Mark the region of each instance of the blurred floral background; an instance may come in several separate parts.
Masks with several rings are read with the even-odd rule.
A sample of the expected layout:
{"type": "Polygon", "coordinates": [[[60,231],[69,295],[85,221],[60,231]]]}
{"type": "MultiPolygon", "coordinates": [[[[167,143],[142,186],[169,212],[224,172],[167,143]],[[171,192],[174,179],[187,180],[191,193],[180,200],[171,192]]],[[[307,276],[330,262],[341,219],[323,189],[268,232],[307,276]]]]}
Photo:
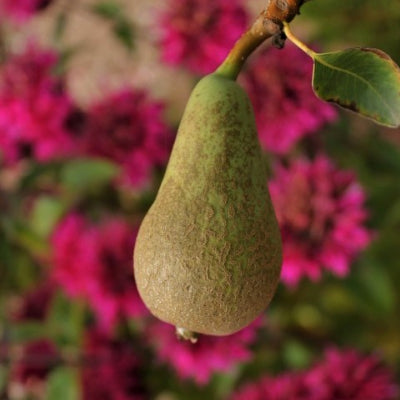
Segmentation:
{"type": "MultiPolygon", "coordinates": [[[[197,400],[391,400],[400,399],[400,132],[379,127],[316,99],[310,87],[311,61],[289,43],[283,51],[265,45],[252,57],[240,79],[254,105],[260,139],[270,173],[269,185],[284,241],[284,264],[277,294],[265,314],[242,331],[227,337],[201,337],[196,345],[177,341],[172,327],[151,317],[138,296],[132,273],[132,251],[140,222],[154,198],[166,165],[182,111],[190,91],[202,75],[213,71],[264,4],[259,0],[0,0],[0,399],[103,400],[197,400]]],[[[380,47],[400,63],[400,9],[398,1],[356,0],[345,2],[315,0],[306,4],[292,26],[295,32],[314,47],[326,51],[352,46],[380,47]]]]}

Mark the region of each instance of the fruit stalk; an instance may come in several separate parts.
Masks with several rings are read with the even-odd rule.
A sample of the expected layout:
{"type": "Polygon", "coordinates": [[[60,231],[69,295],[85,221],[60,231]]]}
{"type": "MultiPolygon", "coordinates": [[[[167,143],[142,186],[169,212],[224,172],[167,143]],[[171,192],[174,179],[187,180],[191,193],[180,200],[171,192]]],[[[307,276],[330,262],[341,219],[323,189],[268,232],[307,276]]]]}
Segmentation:
{"type": "Polygon", "coordinates": [[[235,81],[248,57],[266,40],[282,32],[283,22],[290,22],[299,11],[300,7],[304,2],[304,0],[268,0],[266,8],[261,12],[255,21],[251,26],[240,38],[235,44],[225,60],[216,71],[217,74],[235,81]]]}

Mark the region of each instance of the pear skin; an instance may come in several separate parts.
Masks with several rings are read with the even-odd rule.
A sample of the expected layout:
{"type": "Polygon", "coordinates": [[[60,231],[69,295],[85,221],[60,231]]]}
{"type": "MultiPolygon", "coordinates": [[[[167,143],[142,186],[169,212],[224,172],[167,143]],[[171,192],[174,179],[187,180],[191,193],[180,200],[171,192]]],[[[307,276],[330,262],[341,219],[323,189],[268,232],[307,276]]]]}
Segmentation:
{"type": "Polygon", "coordinates": [[[253,112],[248,96],[235,81],[216,74],[211,74],[202,79],[195,88],[186,107],[163,180],[155,200],[142,222],[136,241],[134,256],[134,272],[139,294],[152,313],[160,319],[188,331],[217,336],[231,334],[247,326],[266,308],[274,293],[279,280],[282,258],[281,237],[267,187],[266,167],[259,144],[253,112]]]}

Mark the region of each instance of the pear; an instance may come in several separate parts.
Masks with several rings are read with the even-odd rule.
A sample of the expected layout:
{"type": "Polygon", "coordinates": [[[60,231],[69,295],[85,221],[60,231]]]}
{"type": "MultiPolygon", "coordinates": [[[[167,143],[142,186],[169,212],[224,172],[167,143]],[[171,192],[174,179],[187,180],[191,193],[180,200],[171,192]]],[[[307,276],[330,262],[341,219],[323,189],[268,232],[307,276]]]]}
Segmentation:
{"type": "Polygon", "coordinates": [[[218,336],[231,334],[247,326],[266,308],[274,293],[279,280],[282,257],[280,234],[267,187],[266,167],[259,144],[252,107],[246,93],[234,80],[217,73],[213,73],[203,78],[196,86],[187,104],[164,177],[155,200],[144,219],[139,230],[134,251],[134,272],[139,294],[152,313],[161,320],[176,326],[183,337],[193,339],[192,332],[218,336]]]}

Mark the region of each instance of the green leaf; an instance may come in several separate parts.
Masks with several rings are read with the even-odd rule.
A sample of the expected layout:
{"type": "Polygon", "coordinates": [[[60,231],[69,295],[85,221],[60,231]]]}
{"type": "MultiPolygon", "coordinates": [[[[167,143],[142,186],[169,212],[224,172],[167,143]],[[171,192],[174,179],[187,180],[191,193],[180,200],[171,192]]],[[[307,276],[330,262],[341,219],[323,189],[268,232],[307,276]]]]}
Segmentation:
{"type": "Polygon", "coordinates": [[[81,398],[80,393],[80,387],[79,376],[76,370],[72,368],[68,367],[59,367],[53,371],[49,376],[47,383],[46,393],[45,400],[77,400],[81,398]]]}
{"type": "Polygon", "coordinates": [[[57,15],[55,22],[53,34],[54,38],[56,41],[60,41],[64,34],[66,29],[67,23],[67,14],[64,12],[62,12],[57,15]]]}
{"type": "Polygon", "coordinates": [[[216,396],[216,398],[226,398],[232,391],[235,385],[238,375],[239,371],[237,369],[232,371],[228,374],[215,374],[211,382],[212,391],[216,396]]]}
{"type": "Polygon", "coordinates": [[[97,159],[77,159],[70,162],[61,170],[61,181],[73,191],[78,191],[89,192],[107,184],[116,176],[119,170],[117,166],[109,161],[97,159]]]}
{"type": "Polygon", "coordinates": [[[106,19],[114,19],[120,16],[121,12],[120,6],[113,1],[103,1],[96,4],[92,7],[92,11],[96,14],[106,19]]]}
{"type": "MultiPolygon", "coordinates": [[[[13,253],[11,249],[11,246],[7,239],[0,229],[0,293],[2,294],[9,289],[9,281],[11,273],[13,266],[13,253]]],[[[0,316],[1,318],[1,313],[0,316]]]]}
{"type": "Polygon", "coordinates": [[[47,319],[47,327],[49,336],[53,339],[54,342],[61,346],[66,344],[69,345],[73,344],[75,345],[79,345],[81,341],[84,324],[85,312],[84,304],[80,300],[70,301],[59,291],[53,300],[47,319]]]}
{"type": "Polygon", "coordinates": [[[124,18],[119,18],[115,23],[113,27],[114,34],[115,34],[117,38],[128,50],[132,50],[134,47],[134,31],[133,26],[130,21],[124,18]]]}
{"type": "Polygon", "coordinates": [[[47,237],[51,232],[53,228],[63,214],[65,207],[62,202],[58,199],[53,197],[47,196],[42,196],[37,200],[33,209],[31,220],[31,227],[36,233],[42,237],[47,237]]]}
{"type": "Polygon", "coordinates": [[[52,179],[59,169],[61,165],[60,162],[51,162],[44,164],[40,164],[32,163],[29,168],[26,172],[26,174],[21,177],[18,188],[19,191],[32,188],[37,186],[38,181],[44,179],[48,179],[46,180],[52,179]]]}
{"type": "Polygon", "coordinates": [[[291,340],[287,340],[284,345],[283,352],[283,356],[286,362],[291,369],[300,369],[305,367],[309,365],[311,357],[310,351],[306,348],[304,344],[299,341],[293,339],[291,340]]]}
{"type": "Polygon", "coordinates": [[[364,278],[362,283],[367,291],[369,292],[370,296],[377,308],[382,313],[389,314],[393,313],[395,309],[396,297],[396,290],[393,286],[393,283],[390,278],[387,272],[381,268],[370,268],[369,271],[367,268],[363,277],[364,278]]]}
{"type": "Polygon", "coordinates": [[[369,48],[354,48],[336,52],[313,54],[314,63],[313,88],[318,97],[326,101],[332,102],[358,113],[380,124],[391,127],[400,127],[400,69],[389,56],[380,50],[369,48]]]}
{"type": "Polygon", "coordinates": [[[112,22],[112,29],[113,33],[121,44],[125,46],[128,50],[132,50],[134,47],[134,27],[132,23],[129,19],[124,16],[123,10],[120,5],[113,1],[102,1],[95,5],[91,8],[93,12],[103,18],[112,22]]]}
{"type": "Polygon", "coordinates": [[[4,392],[5,391],[8,380],[9,372],[8,368],[4,365],[1,365],[0,363],[0,393],[4,392]]]}
{"type": "MultiPolygon", "coordinates": [[[[37,248],[33,252],[32,249],[22,249],[21,246],[12,243],[8,241],[8,238],[2,238],[0,232],[0,293],[1,295],[31,289],[37,280],[40,269],[32,257],[38,255],[42,256],[45,250],[41,249],[41,252],[37,252],[37,248]]],[[[17,238],[10,237],[11,240],[17,241],[17,238]]],[[[0,311],[1,309],[1,302],[0,304],[0,311]]]]}
{"type": "Polygon", "coordinates": [[[78,52],[82,50],[82,46],[78,45],[74,45],[76,46],[64,46],[62,50],[59,54],[58,60],[52,71],[54,75],[59,76],[64,75],[66,72],[68,68],[68,64],[74,55],[78,53],[78,52]]]}
{"type": "Polygon", "coordinates": [[[49,249],[49,246],[47,242],[35,232],[33,231],[31,227],[24,222],[16,220],[18,221],[13,221],[12,226],[10,226],[10,236],[12,241],[33,255],[42,255],[47,253],[49,249]]]}
{"type": "Polygon", "coordinates": [[[26,322],[9,325],[7,334],[8,333],[10,340],[14,343],[22,343],[34,341],[46,337],[46,333],[47,333],[43,324],[35,321],[24,321],[26,322]]]}

